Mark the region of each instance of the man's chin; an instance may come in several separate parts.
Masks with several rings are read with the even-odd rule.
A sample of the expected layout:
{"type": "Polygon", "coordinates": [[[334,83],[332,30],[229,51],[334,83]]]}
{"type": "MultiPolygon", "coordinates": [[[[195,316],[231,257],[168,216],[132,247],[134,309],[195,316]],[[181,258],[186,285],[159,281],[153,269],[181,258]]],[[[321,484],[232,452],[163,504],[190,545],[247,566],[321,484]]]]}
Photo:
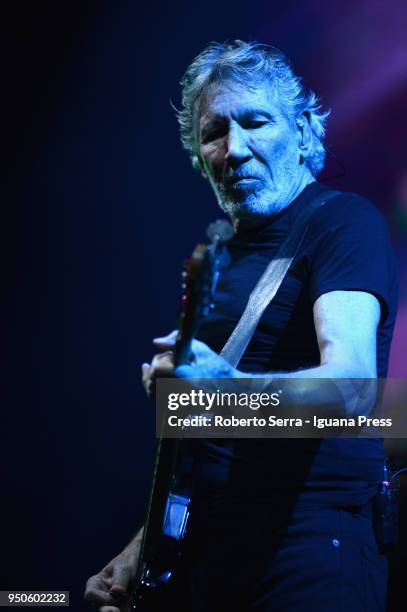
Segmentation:
{"type": "Polygon", "coordinates": [[[275,212],[273,204],[269,202],[262,202],[261,199],[250,197],[241,201],[225,200],[219,202],[221,209],[235,219],[246,219],[261,216],[266,216],[275,212]]]}

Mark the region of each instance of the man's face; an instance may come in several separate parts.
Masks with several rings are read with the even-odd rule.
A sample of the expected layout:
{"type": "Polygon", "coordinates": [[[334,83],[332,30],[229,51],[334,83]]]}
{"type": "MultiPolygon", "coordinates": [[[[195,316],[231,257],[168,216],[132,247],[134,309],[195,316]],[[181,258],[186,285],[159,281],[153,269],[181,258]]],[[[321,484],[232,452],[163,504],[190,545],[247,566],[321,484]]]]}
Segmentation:
{"type": "Polygon", "coordinates": [[[220,207],[235,219],[251,218],[255,216],[273,214],[288,205],[298,192],[298,187],[304,175],[304,166],[300,164],[300,134],[294,122],[289,121],[283,112],[271,86],[263,81],[249,87],[231,80],[224,80],[210,86],[202,102],[198,119],[198,149],[203,172],[209,179],[217,197],[220,207]]]}

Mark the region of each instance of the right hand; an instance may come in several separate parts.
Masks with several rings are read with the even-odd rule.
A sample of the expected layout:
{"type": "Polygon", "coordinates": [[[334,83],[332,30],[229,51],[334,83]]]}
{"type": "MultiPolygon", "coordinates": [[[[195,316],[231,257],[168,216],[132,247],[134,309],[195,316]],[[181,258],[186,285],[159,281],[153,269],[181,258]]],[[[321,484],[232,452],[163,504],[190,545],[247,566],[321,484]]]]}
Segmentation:
{"type": "Polygon", "coordinates": [[[165,352],[156,354],[153,358],[151,363],[142,363],[142,380],[147,396],[151,399],[154,397],[155,381],[157,377],[170,377],[173,375],[174,365],[174,357],[173,350],[175,346],[178,331],[176,329],[166,336],[154,339],[153,341],[156,347],[167,349],[165,352]]]}
{"type": "Polygon", "coordinates": [[[84,596],[86,600],[94,604],[99,612],[131,612],[130,606],[131,600],[133,594],[132,590],[135,582],[137,567],[141,544],[139,540],[131,543],[126,549],[112,560],[97,574],[88,579],[84,596]]]}

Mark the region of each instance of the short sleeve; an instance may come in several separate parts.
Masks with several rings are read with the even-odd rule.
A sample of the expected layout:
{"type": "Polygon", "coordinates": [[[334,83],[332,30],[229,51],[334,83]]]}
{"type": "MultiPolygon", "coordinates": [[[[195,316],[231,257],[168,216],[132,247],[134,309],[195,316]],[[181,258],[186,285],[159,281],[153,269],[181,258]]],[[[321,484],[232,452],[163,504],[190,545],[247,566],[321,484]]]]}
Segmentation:
{"type": "Polygon", "coordinates": [[[377,297],[381,305],[381,323],[385,321],[393,305],[394,295],[393,289],[395,278],[395,264],[386,223],[382,215],[369,201],[354,194],[341,194],[325,204],[315,215],[308,230],[310,241],[314,246],[310,264],[310,296],[313,304],[323,293],[339,290],[355,290],[369,292],[377,297]]]}

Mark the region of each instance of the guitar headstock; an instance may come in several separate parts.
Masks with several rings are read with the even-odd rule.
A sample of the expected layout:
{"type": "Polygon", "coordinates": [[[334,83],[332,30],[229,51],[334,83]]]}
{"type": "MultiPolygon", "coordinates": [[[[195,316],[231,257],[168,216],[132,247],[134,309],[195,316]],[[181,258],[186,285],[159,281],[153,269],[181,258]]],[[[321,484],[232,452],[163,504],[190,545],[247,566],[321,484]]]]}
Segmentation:
{"type": "Polygon", "coordinates": [[[190,344],[196,333],[202,319],[208,316],[213,305],[213,299],[219,274],[224,243],[233,236],[233,229],[227,221],[217,220],[208,227],[207,234],[211,242],[207,244],[197,244],[190,258],[184,262],[182,289],[182,305],[175,354],[175,364],[187,363],[190,359],[190,344]]]}

